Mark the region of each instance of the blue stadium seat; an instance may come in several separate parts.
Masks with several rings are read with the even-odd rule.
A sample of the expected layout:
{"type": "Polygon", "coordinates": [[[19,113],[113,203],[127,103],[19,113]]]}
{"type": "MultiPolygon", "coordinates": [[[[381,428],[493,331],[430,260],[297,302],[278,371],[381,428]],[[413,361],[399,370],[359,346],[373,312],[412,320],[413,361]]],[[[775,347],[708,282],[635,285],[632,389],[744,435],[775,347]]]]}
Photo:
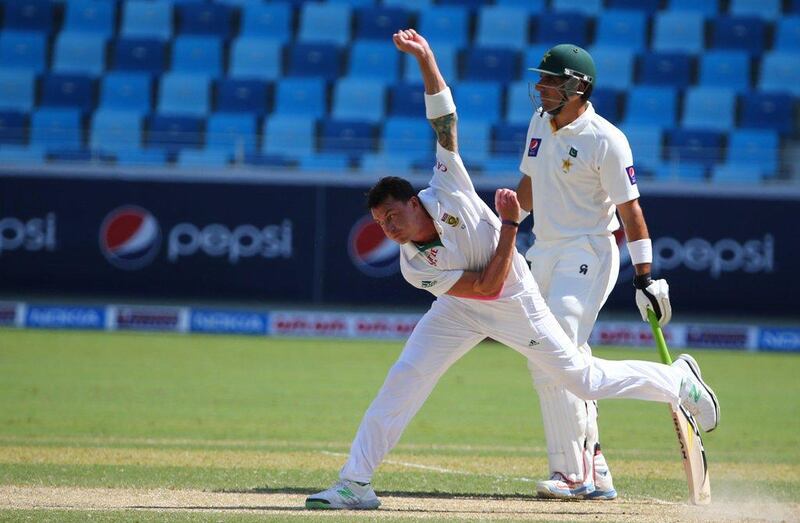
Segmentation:
{"type": "Polygon", "coordinates": [[[796,96],[800,96],[800,49],[796,49],[791,51],[770,51],[763,54],[758,82],[758,89],[767,92],[789,92],[796,96]]]}
{"type": "Polygon", "coordinates": [[[52,71],[62,73],[74,73],[87,74],[96,76],[101,74],[105,68],[106,37],[101,34],[60,32],[56,41],[52,71]]]}
{"type": "Polygon", "coordinates": [[[787,3],[785,12],[787,13],[796,14],[800,13],[800,0],[789,0],[788,5],[787,3]]]}
{"type": "Polygon", "coordinates": [[[45,154],[43,148],[39,146],[0,145],[0,161],[4,165],[8,166],[34,164],[42,164],[45,160],[45,154]]]}
{"type": "Polygon", "coordinates": [[[598,16],[595,43],[597,47],[601,46],[605,48],[626,48],[636,53],[647,48],[647,17],[644,12],[636,10],[629,10],[607,9],[598,16]]]}
{"type": "Polygon", "coordinates": [[[631,124],[657,126],[664,128],[674,126],[676,119],[678,100],[678,94],[676,89],[666,86],[640,86],[628,93],[625,114],[623,118],[625,125],[631,124]]]}
{"type": "Polygon", "coordinates": [[[683,115],[681,121],[682,127],[689,129],[703,129],[720,131],[724,132],[735,127],[736,105],[736,94],[732,88],[699,86],[689,88],[686,92],[683,107],[683,115]]]}
{"type": "Polygon", "coordinates": [[[500,155],[512,156],[518,160],[514,170],[518,169],[518,164],[521,159],[527,135],[528,125],[524,124],[518,124],[498,123],[493,126],[493,136],[492,153],[500,155]]]}
{"type": "Polygon", "coordinates": [[[227,113],[221,112],[212,114],[207,120],[206,139],[206,149],[220,149],[241,158],[247,153],[256,152],[257,119],[255,115],[243,113],[227,113]]]}
{"type": "Polygon", "coordinates": [[[166,164],[168,160],[168,154],[166,150],[160,149],[127,149],[116,151],[116,164],[122,166],[162,166],[166,164]]]}
{"type": "Polygon", "coordinates": [[[137,149],[141,148],[143,126],[142,115],[137,111],[130,111],[99,109],[92,116],[89,135],[89,147],[95,151],[114,152],[124,149],[137,149]]]}
{"type": "Polygon", "coordinates": [[[331,43],[341,46],[346,45],[350,41],[351,8],[344,4],[318,3],[304,3],[301,8],[300,15],[300,22],[297,41],[318,43],[323,42],[331,43]]]}
{"type": "Polygon", "coordinates": [[[376,123],[383,119],[385,111],[386,99],[384,83],[379,80],[375,80],[359,78],[341,78],[335,85],[333,95],[333,103],[331,115],[334,119],[345,121],[352,120],[376,123]]]}
{"type": "Polygon", "coordinates": [[[464,64],[464,71],[461,78],[465,80],[478,81],[487,81],[507,83],[516,79],[518,69],[519,53],[511,49],[503,48],[474,48],[463,51],[465,55],[464,64]]]}
{"type": "Polygon", "coordinates": [[[590,100],[597,114],[616,125],[620,120],[620,92],[615,89],[598,87],[594,89],[591,95],[590,100]]]}
{"type": "Polygon", "coordinates": [[[667,159],[674,162],[696,164],[709,168],[716,163],[720,163],[723,141],[723,134],[719,132],[700,130],[677,129],[667,133],[667,159]]]}
{"type": "Polygon", "coordinates": [[[282,44],[276,40],[270,40],[257,37],[249,37],[245,36],[237,39],[232,43],[230,60],[229,75],[234,77],[255,78],[266,80],[274,80],[280,78],[282,70],[282,44]]]}
{"type": "Polygon", "coordinates": [[[184,168],[205,168],[222,168],[226,166],[230,163],[231,154],[227,151],[219,149],[205,149],[201,150],[191,149],[183,149],[177,153],[176,166],[184,168]]]}
{"type": "Polygon", "coordinates": [[[231,32],[232,9],[224,4],[204,3],[198,1],[176,5],[178,25],[178,33],[206,35],[211,35],[226,39],[231,32]]]}
{"type": "Polygon", "coordinates": [[[152,104],[151,81],[150,75],[145,73],[111,72],[103,76],[101,81],[99,108],[104,109],[126,111],[133,111],[143,114],[150,112],[152,104]]]}
{"type": "Polygon", "coordinates": [[[687,86],[691,83],[692,65],[692,60],[689,55],[677,53],[649,53],[639,56],[639,83],[646,85],[657,85],[672,86],[680,88],[687,86]]]}
{"type": "Polygon", "coordinates": [[[441,44],[457,48],[465,46],[468,42],[469,28],[469,11],[463,6],[447,6],[435,5],[420,14],[418,25],[419,31],[436,49],[438,60],[439,46],[441,44]]]}
{"type": "Polygon", "coordinates": [[[3,5],[3,26],[5,30],[36,31],[49,33],[53,26],[54,5],[48,0],[12,0],[6,1],[3,5]]]}
{"type": "Polygon", "coordinates": [[[528,81],[511,82],[507,87],[505,109],[506,107],[505,121],[511,124],[528,124],[535,108],[533,102],[530,97],[532,86],[529,86],[528,81]]]}
{"type": "Polygon", "coordinates": [[[782,0],[730,0],[729,13],[735,16],[753,16],[762,18],[769,21],[776,21],[782,14],[782,0]]]}
{"type": "Polygon", "coordinates": [[[646,125],[631,124],[622,126],[622,130],[627,138],[633,154],[634,165],[638,172],[652,172],[661,164],[663,155],[662,136],[662,130],[661,126],[653,125],[646,125]]]}
{"type": "Polygon", "coordinates": [[[171,72],[162,75],[159,88],[159,93],[157,110],[160,114],[174,116],[182,116],[203,117],[208,113],[210,108],[209,99],[210,89],[208,77],[191,73],[177,72],[171,72]]]}
{"type": "Polygon", "coordinates": [[[275,113],[287,115],[307,116],[317,118],[327,113],[326,100],[326,85],[323,79],[317,78],[285,78],[277,82],[275,92],[275,113]]]}
{"type": "Polygon", "coordinates": [[[633,85],[634,63],[635,52],[631,49],[615,47],[607,47],[604,45],[591,49],[590,53],[595,63],[597,74],[595,81],[595,85],[609,88],[622,89],[628,89],[633,85]]]}
{"type": "Polygon", "coordinates": [[[203,118],[155,114],[147,118],[146,144],[151,147],[163,149],[172,154],[183,148],[199,148],[203,145],[204,136],[203,118]]]}
{"type": "Polygon", "coordinates": [[[607,0],[607,7],[612,8],[641,10],[650,15],[652,15],[660,9],[661,0],[607,0]]]}
{"type": "Polygon", "coordinates": [[[218,76],[222,71],[222,42],[217,36],[200,36],[188,35],[174,38],[172,49],[172,71],[177,71],[191,73],[206,73],[212,76],[218,76]]]}
{"type": "Polygon", "coordinates": [[[348,76],[354,78],[363,78],[377,80],[381,80],[385,83],[395,83],[399,76],[400,54],[393,44],[387,41],[358,40],[353,43],[350,53],[348,76]]]}
{"type": "Polygon", "coordinates": [[[699,85],[718,87],[728,87],[741,92],[750,89],[751,68],[749,55],[743,51],[712,51],[705,52],[700,58],[699,79],[699,85]]]}
{"type": "Polygon", "coordinates": [[[116,2],[89,0],[70,0],[64,3],[65,11],[65,18],[62,30],[66,32],[99,35],[108,38],[114,33],[116,9],[116,2]]]}
{"type": "Polygon", "coordinates": [[[787,93],[774,93],[754,91],[743,96],[742,111],[739,126],[743,128],[764,129],[774,129],[784,136],[794,133],[794,111],[795,103],[792,95],[787,93]]]}
{"type": "MultiPolygon", "coordinates": [[[[356,8],[365,7],[371,7],[378,3],[377,0],[327,0],[328,2],[333,3],[343,3],[347,4],[352,7],[356,8]]],[[[295,0],[301,3],[307,0],[295,0]]]]}
{"type": "Polygon", "coordinates": [[[116,42],[114,50],[114,68],[119,70],[148,72],[160,74],[164,70],[165,64],[165,44],[159,40],[147,39],[121,39],[116,42]]]}
{"type": "Polygon", "coordinates": [[[41,72],[46,69],[47,37],[44,33],[9,31],[0,32],[0,66],[4,69],[23,69],[35,72],[41,72]]]}
{"type": "Polygon", "coordinates": [[[777,132],[770,130],[736,130],[730,133],[728,142],[726,164],[747,166],[765,177],[774,177],[777,173],[779,164],[780,140],[777,132]]]}
{"type": "Polygon", "coordinates": [[[264,38],[277,40],[281,42],[289,42],[292,37],[292,9],[288,3],[274,3],[248,2],[242,8],[240,36],[264,38]]]}
{"type": "Polygon", "coordinates": [[[800,49],[800,16],[795,15],[785,17],[777,22],[774,50],[784,50],[788,51],[800,49]]]}
{"type": "Polygon", "coordinates": [[[582,47],[586,47],[589,41],[589,17],[580,13],[552,12],[545,17],[540,19],[540,23],[538,27],[538,32],[537,41],[551,44],[554,42],[569,42],[582,47]]]}
{"type": "Polygon", "coordinates": [[[41,84],[41,105],[49,107],[63,107],[76,108],[84,112],[91,111],[95,102],[95,87],[93,79],[88,76],[68,74],[47,74],[42,77],[41,84]]]}
{"type": "Polygon", "coordinates": [[[653,170],[654,177],[660,181],[699,182],[706,182],[708,169],[706,165],[699,163],[673,161],[664,161],[653,170]]]}
{"type": "Polygon", "coordinates": [[[126,0],[123,7],[120,36],[127,38],[148,38],[166,40],[170,38],[172,33],[172,3],[158,0],[126,0]]]}
{"type": "Polygon", "coordinates": [[[702,13],[707,18],[714,18],[720,11],[719,0],[705,0],[701,1],[695,0],[669,0],[668,4],[669,6],[668,10],[673,11],[696,11],[702,13]]]}
{"type": "Polygon", "coordinates": [[[375,150],[375,128],[372,124],[361,121],[353,121],[326,119],[320,124],[319,143],[319,152],[325,152],[359,154],[375,150]]]}
{"type": "Polygon", "coordinates": [[[329,81],[337,79],[340,73],[341,65],[341,50],[337,47],[326,44],[293,44],[289,50],[289,58],[287,74],[290,76],[304,76],[321,77],[329,81]]]}
{"type": "Polygon", "coordinates": [[[482,161],[479,166],[482,176],[509,176],[509,173],[518,173],[519,169],[520,160],[517,156],[507,155],[493,155],[482,161]]]}
{"type": "Polygon", "coordinates": [[[491,0],[438,0],[438,3],[442,5],[458,5],[463,6],[469,9],[474,11],[482,6],[487,4],[492,3],[491,0]]]}
{"type": "Polygon", "coordinates": [[[360,7],[356,9],[355,16],[355,39],[370,39],[383,41],[387,41],[398,29],[409,27],[410,23],[410,19],[409,12],[402,8],[390,7],[377,6],[373,7],[360,7]]]}
{"type": "Polygon", "coordinates": [[[217,81],[215,92],[215,110],[224,113],[248,113],[260,116],[271,109],[271,89],[272,85],[259,80],[249,79],[244,80],[240,79],[226,78],[217,81]]]}
{"type": "Polygon", "coordinates": [[[529,13],[540,13],[547,10],[546,0],[495,0],[497,5],[520,7],[525,7],[529,13]]]}
{"type": "Polygon", "coordinates": [[[471,121],[460,121],[458,128],[458,140],[460,153],[468,168],[474,162],[480,162],[484,161],[490,157],[491,149],[491,124],[486,120],[473,120],[471,121]]]}
{"type": "Polygon", "coordinates": [[[40,108],[32,113],[31,122],[31,145],[40,145],[50,150],[60,149],[65,150],[74,150],[82,148],[82,134],[80,110],[75,108],[48,108],[40,108]]]}
{"type": "Polygon", "coordinates": [[[389,152],[367,153],[362,155],[359,170],[367,175],[372,176],[375,180],[386,175],[392,175],[407,176],[412,170],[412,166],[414,159],[410,156],[398,155],[393,151],[389,152]]]}
{"type": "MultiPolygon", "coordinates": [[[[458,50],[455,46],[443,44],[436,44],[436,60],[440,70],[444,78],[458,78],[458,50]]],[[[403,80],[407,82],[423,82],[416,59],[406,53],[402,53],[403,69],[403,80]]]]}
{"type": "Polygon", "coordinates": [[[304,171],[313,172],[340,171],[349,169],[351,162],[350,158],[347,154],[336,152],[329,152],[327,153],[322,153],[301,157],[299,160],[299,168],[304,171]]]}
{"type": "Polygon", "coordinates": [[[694,11],[664,11],[655,15],[652,49],[659,52],[680,52],[694,54],[702,52],[704,48],[704,14],[694,11]]]}
{"type": "Polygon", "coordinates": [[[303,117],[275,114],[264,119],[263,132],[262,152],[267,154],[300,157],[313,154],[316,134],[316,127],[314,117],[303,117]]]}
{"type": "Polygon", "coordinates": [[[753,164],[730,164],[726,163],[717,165],[712,169],[711,180],[713,183],[718,185],[728,183],[736,183],[740,184],[744,183],[751,184],[762,181],[762,176],[759,168],[753,164]]]}
{"type": "Polygon", "coordinates": [[[518,50],[523,50],[527,46],[529,25],[527,11],[522,7],[499,6],[487,6],[480,9],[477,16],[477,26],[475,44],[482,47],[491,48],[508,48],[518,50]]]}
{"type": "Polygon", "coordinates": [[[32,71],[9,69],[0,69],[0,109],[27,112],[31,110],[34,104],[35,90],[35,76],[32,71]]]}
{"type": "Polygon", "coordinates": [[[763,20],[753,17],[743,17],[721,16],[712,21],[711,38],[711,48],[744,50],[753,55],[757,55],[763,52],[765,45],[765,24],[763,20]]]}
{"type": "MultiPolygon", "coordinates": [[[[255,152],[246,154],[243,160],[243,164],[265,167],[288,169],[292,169],[298,167],[298,160],[295,158],[291,158],[285,155],[271,154],[266,154],[259,152],[255,152]]],[[[238,162],[238,158],[234,160],[238,162]]]]}
{"type": "Polygon", "coordinates": [[[383,128],[381,150],[385,153],[394,156],[415,159],[426,157],[432,157],[434,151],[435,135],[429,123],[425,118],[424,114],[420,117],[390,117],[386,119],[383,128]]]}
{"type": "Polygon", "coordinates": [[[414,118],[424,118],[426,113],[424,99],[424,85],[421,83],[397,83],[389,87],[389,96],[390,102],[388,115],[399,116],[414,118]]]}
{"type": "Polygon", "coordinates": [[[28,127],[29,119],[26,113],[15,111],[0,111],[0,144],[14,144],[19,145],[27,143],[28,127]]]}
{"type": "Polygon", "coordinates": [[[500,119],[501,97],[501,88],[499,83],[491,82],[464,82],[457,84],[453,89],[459,120],[463,122],[472,120],[488,122],[492,122],[500,119]]]}
{"type": "Polygon", "coordinates": [[[599,15],[603,10],[603,4],[602,0],[552,0],[551,7],[554,10],[558,11],[579,12],[593,17],[599,15]]]}
{"type": "Polygon", "coordinates": [[[384,0],[382,3],[387,6],[398,7],[404,8],[419,13],[423,12],[428,9],[433,5],[434,5],[433,0],[384,0]]]}

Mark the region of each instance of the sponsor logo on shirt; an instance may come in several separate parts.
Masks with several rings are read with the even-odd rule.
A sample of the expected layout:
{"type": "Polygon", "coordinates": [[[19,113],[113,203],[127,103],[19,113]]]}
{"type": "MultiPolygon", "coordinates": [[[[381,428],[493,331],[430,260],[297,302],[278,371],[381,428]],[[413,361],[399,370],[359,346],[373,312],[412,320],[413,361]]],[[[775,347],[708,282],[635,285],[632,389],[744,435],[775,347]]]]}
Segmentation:
{"type": "Polygon", "coordinates": [[[528,150],[528,157],[537,157],[541,143],[541,138],[531,138],[528,150]]]}
{"type": "Polygon", "coordinates": [[[437,282],[437,280],[425,280],[421,281],[421,287],[424,288],[430,288],[434,286],[437,282]]]}
{"type": "Polygon", "coordinates": [[[443,172],[447,172],[448,169],[447,168],[443,163],[437,160],[435,168],[440,171],[443,172]]]}
{"type": "Polygon", "coordinates": [[[569,157],[570,156],[576,159],[578,152],[574,147],[570,147],[569,153],[569,157]]]}
{"type": "Polygon", "coordinates": [[[432,248],[427,251],[424,255],[426,260],[429,264],[436,267],[438,262],[437,258],[439,250],[438,248],[432,248]]]}
{"type": "Polygon", "coordinates": [[[441,221],[452,227],[455,227],[459,225],[460,219],[457,217],[447,214],[449,213],[444,213],[442,217],[441,216],[441,221]]]}
{"type": "Polygon", "coordinates": [[[630,166],[625,169],[631,185],[635,185],[637,182],[634,167],[630,166]]]}

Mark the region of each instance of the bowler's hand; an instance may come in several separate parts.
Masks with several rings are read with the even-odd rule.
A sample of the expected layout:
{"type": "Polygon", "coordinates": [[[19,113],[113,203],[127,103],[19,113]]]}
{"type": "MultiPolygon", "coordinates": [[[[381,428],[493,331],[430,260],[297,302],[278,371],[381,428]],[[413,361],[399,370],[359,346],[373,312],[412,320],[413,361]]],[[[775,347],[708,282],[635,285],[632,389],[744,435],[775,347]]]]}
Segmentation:
{"type": "Polygon", "coordinates": [[[413,29],[406,29],[399,31],[393,35],[393,41],[398,50],[412,55],[418,58],[422,58],[430,53],[430,47],[427,41],[413,29]]]}
{"type": "Polygon", "coordinates": [[[517,221],[520,213],[520,205],[515,191],[505,188],[501,188],[496,191],[495,196],[495,207],[501,219],[506,220],[517,221]]]}

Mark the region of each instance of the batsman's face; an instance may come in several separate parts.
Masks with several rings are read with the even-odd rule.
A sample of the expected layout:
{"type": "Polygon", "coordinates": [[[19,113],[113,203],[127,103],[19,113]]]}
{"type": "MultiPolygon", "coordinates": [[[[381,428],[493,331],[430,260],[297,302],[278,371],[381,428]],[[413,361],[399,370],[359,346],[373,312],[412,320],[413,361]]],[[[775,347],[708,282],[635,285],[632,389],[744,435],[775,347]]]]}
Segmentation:
{"type": "Polygon", "coordinates": [[[385,235],[390,239],[399,244],[404,244],[410,241],[416,231],[415,226],[416,222],[415,217],[419,209],[419,203],[415,196],[407,202],[402,202],[390,197],[385,201],[371,210],[372,215],[374,219],[381,227],[385,235]]]}
{"type": "Polygon", "coordinates": [[[535,87],[541,101],[541,105],[544,111],[547,112],[556,108],[563,102],[563,87],[565,82],[564,78],[552,75],[542,74],[535,87]]]}

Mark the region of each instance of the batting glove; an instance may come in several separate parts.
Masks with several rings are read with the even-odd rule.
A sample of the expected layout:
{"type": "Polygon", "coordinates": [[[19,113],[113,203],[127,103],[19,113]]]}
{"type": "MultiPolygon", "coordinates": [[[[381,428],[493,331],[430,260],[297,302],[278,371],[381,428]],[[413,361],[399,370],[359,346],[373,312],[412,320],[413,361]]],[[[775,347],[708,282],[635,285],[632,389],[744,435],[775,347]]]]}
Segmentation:
{"type": "Polygon", "coordinates": [[[638,275],[634,278],[634,286],[636,290],[635,300],[641,314],[643,321],[648,321],[647,314],[648,309],[653,310],[661,326],[666,325],[671,319],[672,312],[669,296],[669,286],[665,279],[652,280],[650,273],[638,275]]]}

